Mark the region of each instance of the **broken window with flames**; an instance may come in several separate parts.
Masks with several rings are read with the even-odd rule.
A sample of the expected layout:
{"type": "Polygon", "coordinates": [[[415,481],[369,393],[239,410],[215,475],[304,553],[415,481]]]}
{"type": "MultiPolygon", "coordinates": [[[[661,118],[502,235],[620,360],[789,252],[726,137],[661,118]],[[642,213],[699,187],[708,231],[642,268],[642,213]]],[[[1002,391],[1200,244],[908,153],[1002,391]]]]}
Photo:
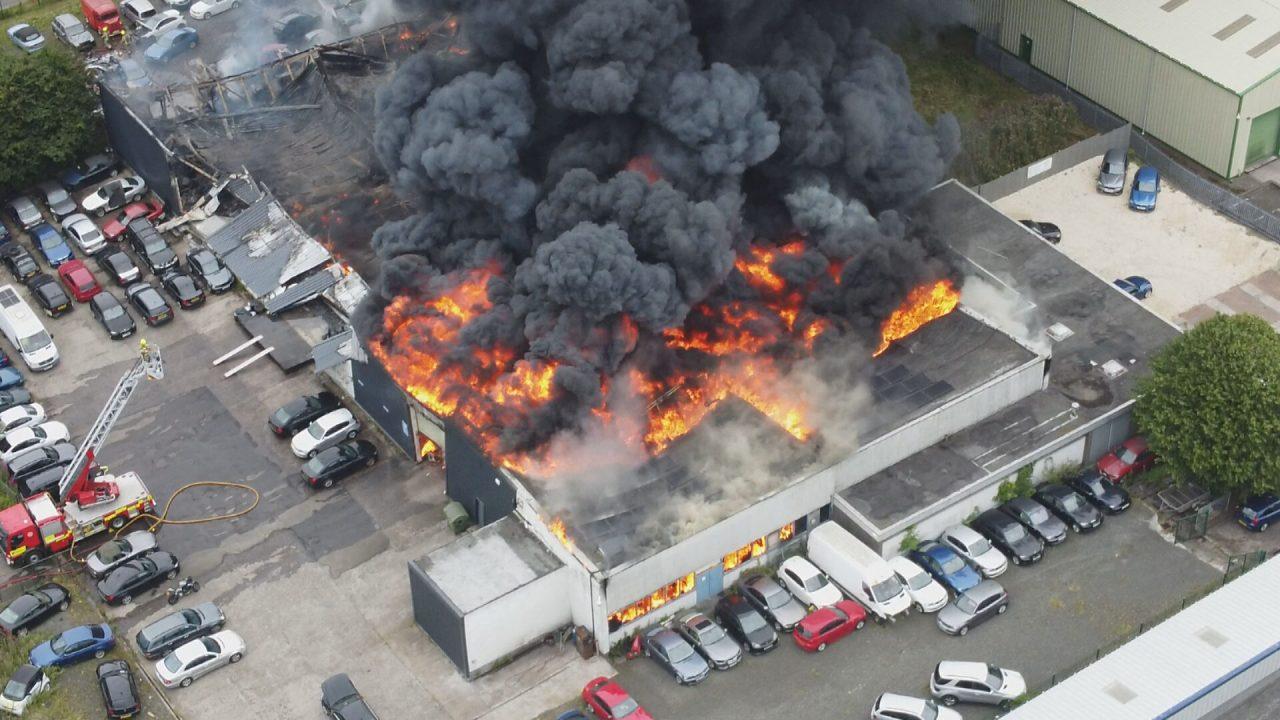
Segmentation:
{"type": "Polygon", "coordinates": [[[747,545],[724,556],[723,561],[723,568],[727,572],[736,568],[748,560],[764,555],[767,548],[767,537],[760,537],[753,541],[747,545]]]}
{"type": "Polygon", "coordinates": [[[665,586],[625,608],[610,615],[608,619],[610,631],[616,631],[621,627],[657,609],[694,589],[695,585],[695,573],[689,574],[665,586]]]}

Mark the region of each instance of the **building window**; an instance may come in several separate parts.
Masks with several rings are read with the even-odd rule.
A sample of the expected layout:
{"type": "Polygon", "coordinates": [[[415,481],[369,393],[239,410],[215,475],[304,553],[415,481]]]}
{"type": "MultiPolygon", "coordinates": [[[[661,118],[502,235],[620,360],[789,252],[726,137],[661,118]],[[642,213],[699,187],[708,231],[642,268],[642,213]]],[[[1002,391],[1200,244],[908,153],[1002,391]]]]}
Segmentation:
{"type": "Polygon", "coordinates": [[[743,547],[724,556],[723,561],[723,568],[726,572],[734,569],[750,559],[762,556],[766,552],[767,541],[767,537],[760,537],[743,547]]]}
{"type": "Polygon", "coordinates": [[[625,625],[630,623],[693,590],[695,586],[695,573],[689,574],[665,586],[625,608],[610,615],[608,619],[610,631],[615,631],[625,625]]]}
{"type": "Polygon", "coordinates": [[[780,543],[785,543],[795,537],[796,533],[796,522],[792,521],[778,530],[778,538],[780,543]]]}

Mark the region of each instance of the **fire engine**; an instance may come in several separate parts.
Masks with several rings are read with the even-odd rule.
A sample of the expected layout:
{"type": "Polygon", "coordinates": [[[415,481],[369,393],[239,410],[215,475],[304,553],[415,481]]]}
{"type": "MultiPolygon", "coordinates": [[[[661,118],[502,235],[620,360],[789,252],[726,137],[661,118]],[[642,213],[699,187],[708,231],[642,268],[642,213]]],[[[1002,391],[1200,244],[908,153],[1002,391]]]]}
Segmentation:
{"type": "Polygon", "coordinates": [[[57,497],[42,491],[0,512],[0,532],[3,536],[5,561],[12,566],[32,565],[108,529],[119,530],[131,519],[154,510],[156,502],[140,477],[133,472],[113,476],[94,463],[94,457],[123,411],[130,397],[144,379],[162,379],[164,374],[163,362],[158,348],[142,340],[138,360],[120,379],[102,411],[59,482],[57,497]]]}

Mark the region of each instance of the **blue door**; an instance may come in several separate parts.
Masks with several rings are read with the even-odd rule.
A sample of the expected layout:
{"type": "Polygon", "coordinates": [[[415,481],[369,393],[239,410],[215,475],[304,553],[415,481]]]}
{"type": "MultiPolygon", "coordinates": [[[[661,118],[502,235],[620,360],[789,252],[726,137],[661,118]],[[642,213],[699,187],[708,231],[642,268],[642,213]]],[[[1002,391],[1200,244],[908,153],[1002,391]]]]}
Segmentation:
{"type": "Polygon", "coordinates": [[[724,572],[722,566],[717,565],[699,574],[696,581],[697,593],[697,601],[701,602],[715,598],[723,589],[723,576],[724,572]]]}

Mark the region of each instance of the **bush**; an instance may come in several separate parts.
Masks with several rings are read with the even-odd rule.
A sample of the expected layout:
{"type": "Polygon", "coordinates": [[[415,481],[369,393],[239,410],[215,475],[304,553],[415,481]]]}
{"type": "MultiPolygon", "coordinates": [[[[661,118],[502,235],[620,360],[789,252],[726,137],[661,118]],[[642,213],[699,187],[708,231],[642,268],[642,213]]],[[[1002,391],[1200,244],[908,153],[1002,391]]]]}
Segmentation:
{"type": "Polygon", "coordinates": [[[1035,487],[1032,480],[1032,465],[1027,465],[1019,470],[1014,480],[1001,482],[996,497],[997,502],[1002,504],[1013,499],[1031,497],[1034,493],[1035,487]]]}
{"type": "Polygon", "coordinates": [[[1006,102],[992,109],[980,120],[986,131],[974,134],[964,152],[964,164],[975,180],[982,182],[994,179],[1021,167],[1053,154],[1072,142],[1072,132],[1080,123],[1077,113],[1069,103],[1053,95],[1035,95],[1017,102],[1006,102]]]}
{"type": "Polygon", "coordinates": [[[921,542],[921,538],[917,535],[917,529],[915,525],[911,525],[907,529],[900,543],[899,548],[900,554],[905,554],[917,549],[921,542]]]}

